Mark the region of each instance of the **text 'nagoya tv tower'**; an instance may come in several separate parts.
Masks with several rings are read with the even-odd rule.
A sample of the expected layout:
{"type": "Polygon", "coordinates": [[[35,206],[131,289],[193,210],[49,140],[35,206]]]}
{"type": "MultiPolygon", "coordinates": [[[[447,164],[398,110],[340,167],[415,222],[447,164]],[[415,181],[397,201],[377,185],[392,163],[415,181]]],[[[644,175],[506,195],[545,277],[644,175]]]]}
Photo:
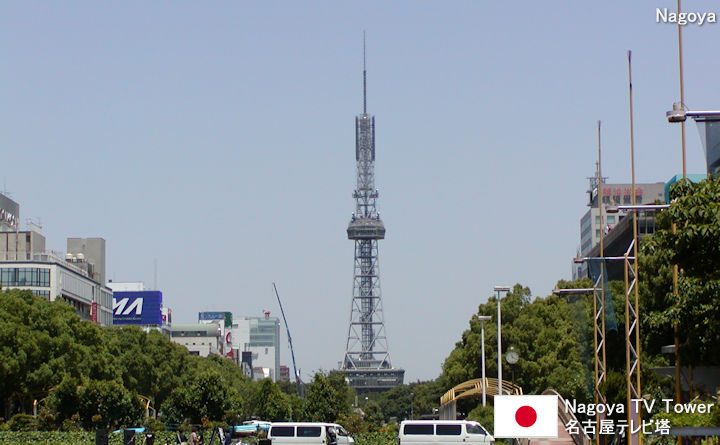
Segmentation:
{"type": "Polygon", "coordinates": [[[365,67],[365,46],[363,42],[363,113],[356,117],[356,142],[357,186],[353,196],[356,201],[356,209],[348,226],[347,231],[348,238],[355,241],[353,292],[350,321],[345,356],[341,366],[352,387],[359,392],[376,391],[392,388],[403,383],[404,370],[392,368],[389,354],[383,315],[379,276],[378,253],[378,240],[385,238],[385,228],[376,209],[378,193],[374,183],[375,137],[374,116],[367,115],[367,79],[365,67]]]}

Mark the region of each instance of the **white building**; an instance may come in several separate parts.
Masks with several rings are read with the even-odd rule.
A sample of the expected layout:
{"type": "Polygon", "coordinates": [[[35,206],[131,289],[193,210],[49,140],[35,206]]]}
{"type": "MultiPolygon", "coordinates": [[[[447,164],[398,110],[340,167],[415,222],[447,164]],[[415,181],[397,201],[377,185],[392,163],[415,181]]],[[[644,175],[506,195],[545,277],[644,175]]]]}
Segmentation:
{"type": "Polygon", "coordinates": [[[0,232],[0,284],[3,289],[15,288],[28,290],[51,301],[61,299],[73,306],[82,319],[93,321],[104,326],[112,326],[112,290],[92,278],[90,264],[83,259],[75,257],[64,259],[53,252],[44,252],[45,240],[43,235],[36,231],[25,232],[0,232]]]}
{"type": "Polygon", "coordinates": [[[216,324],[201,324],[175,325],[170,327],[172,341],[186,347],[191,354],[206,357],[212,354],[219,354],[221,335],[216,324]]]}
{"type": "Polygon", "coordinates": [[[276,382],[280,375],[280,326],[278,317],[270,317],[270,313],[266,312],[264,317],[233,317],[232,336],[233,351],[238,351],[234,356],[241,356],[244,351],[252,354],[253,379],[258,380],[265,378],[269,378],[276,382]]]}

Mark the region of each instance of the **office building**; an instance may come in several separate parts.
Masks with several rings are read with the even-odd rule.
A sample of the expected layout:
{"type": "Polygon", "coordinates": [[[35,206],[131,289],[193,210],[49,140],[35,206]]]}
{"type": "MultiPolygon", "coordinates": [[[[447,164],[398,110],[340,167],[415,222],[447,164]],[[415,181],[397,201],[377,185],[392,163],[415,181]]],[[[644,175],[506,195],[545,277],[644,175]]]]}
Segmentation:
{"type": "Polygon", "coordinates": [[[244,361],[250,362],[252,367],[253,379],[258,380],[269,378],[276,382],[280,375],[280,325],[278,317],[270,317],[270,312],[265,312],[264,317],[234,317],[232,328],[232,346],[237,351],[234,356],[248,357],[247,353],[251,354],[249,358],[244,361]]]}
{"type": "Polygon", "coordinates": [[[218,354],[223,356],[232,358],[237,363],[236,355],[232,349],[232,326],[233,320],[231,312],[219,312],[200,312],[198,315],[198,322],[201,324],[211,324],[217,327],[221,339],[218,345],[218,354]]]}
{"type": "MultiPolygon", "coordinates": [[[[31,223],[28,230],[20,231],[18,227],[19,205],[5,196],[0,195],[0,260],[0,284],[3,289],[15,288],[28,290],[51,301],[61,299],[71,305],[82,319],[92,321],[104,326],[112,326],[112,291],[96,279],[100,277],[94,273],[94,264],[88,263],[83,254],[68,254],[63,258],[55,252],[47,251],[45,239],[39,226],[31,223]]],[[[95,260],[104,265],[104,239],[94,238],[102,246],[102,250],[95,260]]]]}
{"type": "Polygon", "coordinates": [[[192,324],[174,325],[170,327],[171,337],[172,341],[186,347],[190,354],[206,357],[212,354],[219,354],[221,338],[217,325],[204,323],[192,324]]]}
{"type": "Polygon", "coordinates": [[[289,367],[285,365],[281,365],[279,370],[279,374],[278,381],[282,381],[289,382],[290,380],[290,371],[289,367]]]}
{"type": "Polygon", "coordinates": [[[83,259],[83,263],[88,269],[88,273],[92,279],[100,283],[106,283],[105,263],[106,253],[106,247],[104,238],[67,238],[67,258],[83,259]]]}
{"type": "MultiPolygon", "coordinates": [[[[580,221],[580,246],[576,255],[581,258],[591,256],[591,250],[599,245],[601,233],[605,238],[614,229],[627,214],[624,210],[614,214],[603,213],[603,220],[601,224],[600,208],[598,206],[598,180],[596,176],[589,178],[590,186],[588,190],[588,209],[580,221]]],[[[603,210],[608,206],[628,205],[632,204],[632,184],[622,183],[603,183],[603,210]]],[[[665,203],[665,182],[643,183],[635,185],[635,194],[636,204],[665,203]]],[[[587,276],[587,267],[585,263],[577,264],[573,263],[572,278],[575,279],[587,276]]]]}

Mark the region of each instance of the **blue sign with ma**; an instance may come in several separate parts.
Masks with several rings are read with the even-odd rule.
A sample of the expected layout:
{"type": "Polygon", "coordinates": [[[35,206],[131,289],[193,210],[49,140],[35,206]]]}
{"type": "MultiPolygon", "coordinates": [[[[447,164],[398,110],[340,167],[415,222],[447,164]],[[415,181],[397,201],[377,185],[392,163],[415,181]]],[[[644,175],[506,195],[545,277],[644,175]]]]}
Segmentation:
{"type": "Polygon", "coordinates": [[[162,292],[158,291],[119,291],[113,293],[113,324],[162,325],[162,292]]]}

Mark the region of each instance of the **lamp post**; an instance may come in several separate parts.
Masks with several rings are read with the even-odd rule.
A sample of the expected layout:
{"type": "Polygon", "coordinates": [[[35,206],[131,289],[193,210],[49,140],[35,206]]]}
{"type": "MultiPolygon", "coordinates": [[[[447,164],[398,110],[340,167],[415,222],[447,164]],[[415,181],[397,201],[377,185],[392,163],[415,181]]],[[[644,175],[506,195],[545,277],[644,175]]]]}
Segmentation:
{"type": "Polygon", "coordinates": [[[411,401],[411,406],[410,419],[411,421],[414,417],[414,393],[412,392],[410,393],[411,401]]]}
{"type": "Polygon", "coordinates": [[[481,323],[481,364],[482,372],[481,376],[482,392],[482,403],[483,407],[486,406],[486,391],[485,360],[485,350],[484,327],[484,321],[491,321],[491,316],[484,316],[478,316],[478,319],[481,323]]]}
{"type": "Polygon", "coordinates": [[[494,286],[494,290],[497,294],[497,337],[498,343],[497,353],[498,369],[498,395],[502,395],[502,354],[501,331],[501,299],[500,292],[505,292],[506,293],[510,291],[510,287],[506,286],[494,286]]]}

